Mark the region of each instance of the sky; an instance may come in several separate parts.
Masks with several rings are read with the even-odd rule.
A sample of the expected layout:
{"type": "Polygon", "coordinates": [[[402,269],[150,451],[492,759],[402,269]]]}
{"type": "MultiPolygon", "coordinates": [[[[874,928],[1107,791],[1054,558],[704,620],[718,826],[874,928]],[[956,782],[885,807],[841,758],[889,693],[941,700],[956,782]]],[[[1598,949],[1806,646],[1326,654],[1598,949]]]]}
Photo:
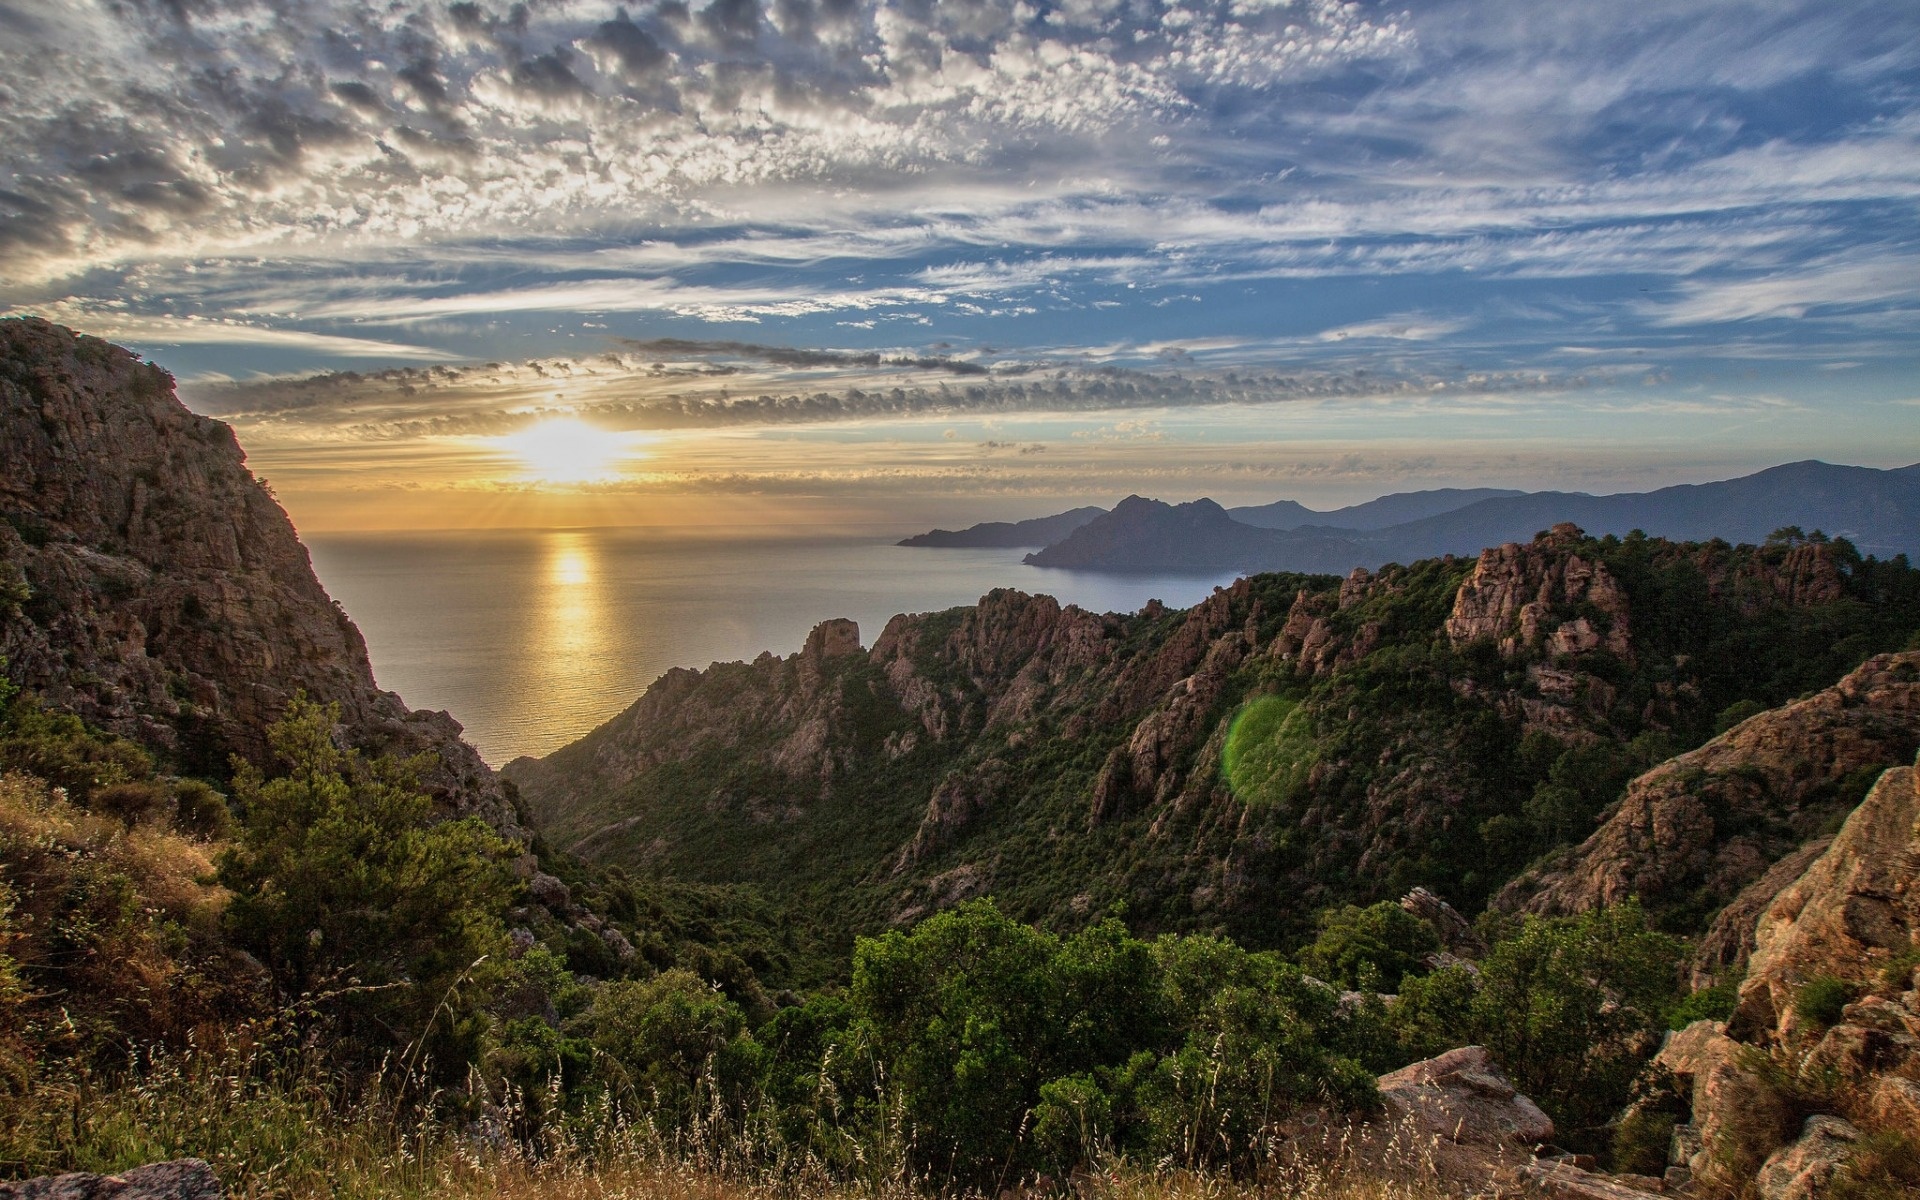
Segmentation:
{"type": "Polygon", "coordinates": [[[1805,457],[1891,468],[1920,459],[1920,4],[1889,2],[1527,2],[716,0],[347,3],[337,0],[0,0],[0,313],[37,314],[125,343],[176,373],[190,407],[227,419],[303,530],[633,524],[741,529],[924,526],[1034,515],[1129,494],[1336,506],[1387,492],[1460,484],[1615,491],[1713,479],[1805,457]]]}

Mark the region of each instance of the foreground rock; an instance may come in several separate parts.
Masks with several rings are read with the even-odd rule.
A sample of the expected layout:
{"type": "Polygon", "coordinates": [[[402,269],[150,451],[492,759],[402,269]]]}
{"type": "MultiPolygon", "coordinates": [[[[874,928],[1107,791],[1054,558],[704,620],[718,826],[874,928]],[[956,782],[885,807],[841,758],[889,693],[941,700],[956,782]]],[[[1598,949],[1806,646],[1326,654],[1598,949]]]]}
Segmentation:
{"type": "Polygon", "coordinates": [[[366,751],[428,756],[425,784],[452,812],[479,814],[511,836],[520,830],[505,791],[447,714],[409,710],[399,697],[376,687],[362,634],[320,585],[288,516],[250,471],[228,425],[190,413],[174,396],[172,376],[117,347],[35,318],[0,320],[0,574],[0,653],[11,681],[49,703],[145,745],[185,772],[224,776],[230,755],[264,759],[264,732],[297,690],[340,705],[344,735],[366,751]]]}
{"type": "Polygon", "coordinates": [[[1377,1133],[1411,1139],[1415,1146],[1431,1146],[1433,1167],[1442,1180],[1452,1184],[1477,1187],[1497,1178],[1517,1179],[1519,1170],[1532,1161],[1536,1150],[1553,1140],[1553,1121],[1527,1097],[1519,1095],[1483,1047],[1461,1047],[1379,1077],[1378,1086],[1385,1113],[1377,1133]]]}
{"type": "Polygon", "coordinates": [[[1862,1186],[1910,1187],[1912,1179],[1873,1179],[1874,1156],[1855,1160],[1862,1144],[1920,1147],[1920,941],[1920,771],[1902,766],[1885,772],[1821,854],[1775,895],[1755,922],[1752,954],[1735,1013],[1727,1024],[1702,1021],[1670,1036],[1655,1065],[1670,1075],[1691,1113],[1676,1132],[1674,1157],[1702,1187],[1729,1193],[1749,1183],[1767,1200],[1816,1200],[1856,1173],[1869,1173],[1862,1186]]]}
{"type": "Polygon", "coordinates": [[[1920,772],[1904,767],[1887,771],[1826,850],[1799,879],[1784,889],[1757,922],[1754,950],[1734,1023],[1737,1028],[1778,1041],[1795,1041],[1807,1018],[1796,1010],[1795,997],[1814,978],[1860,979],[1920,944],[1920,889],[1914,886],[1920,859],[1920,772]]]}
{"type": "Polygon", "coordinates": [[[207,1162],[197,1159],[184,1159],[143,1166],[117,1175],[73,1173],[0,1184],[0,1200],[222,1200],[227,1194],[207,1162]]]}

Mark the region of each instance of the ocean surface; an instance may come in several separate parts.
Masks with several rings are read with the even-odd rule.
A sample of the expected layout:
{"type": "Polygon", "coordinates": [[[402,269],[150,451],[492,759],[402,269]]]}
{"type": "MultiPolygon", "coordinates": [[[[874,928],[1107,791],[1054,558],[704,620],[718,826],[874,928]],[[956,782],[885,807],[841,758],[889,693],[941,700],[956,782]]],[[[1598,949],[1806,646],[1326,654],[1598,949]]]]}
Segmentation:
{"type": "Polygon", "coordinates": [[[317,575],[365,634],[377,680],[416,708],[445,709],[464,725],[470,741],[497,767],[522,754],[547,754],[622,711],[667,669],[795,652],[818,621],[843,616],[859,622],[863,644],[871,645],[891,615],[968,605],[996,586],[1045,593],[1094,611],[1135,612],[1151,598],[1182,608],[1203,598],[1232,576],[1107,575],[1036,568],[1019,562],[1025,551],[898,548],[890,535],[750,540],[703,531],[589,530],[382,534],[307,534],[317,575]]]}

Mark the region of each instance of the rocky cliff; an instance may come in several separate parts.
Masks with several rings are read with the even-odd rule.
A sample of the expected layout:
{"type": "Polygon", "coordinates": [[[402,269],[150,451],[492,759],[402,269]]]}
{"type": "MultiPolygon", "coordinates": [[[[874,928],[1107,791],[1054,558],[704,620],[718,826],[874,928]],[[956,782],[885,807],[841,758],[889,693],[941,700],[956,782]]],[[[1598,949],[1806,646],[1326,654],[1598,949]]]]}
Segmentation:
{"type": "Polygon", "coordinates": [[[428,755],[427,785],[452,811],[479,813],[511,835],[520,830],[508,796],[447,714],[409,710],[399,697],[376,686],[360,632],[319,584],[293,526],[265,485],[251,474],[229,427],[189,412],[174,396],[172,377],[119,347],[30,317],[0,321],[0,592],[0,650],[13,683],[151,749],[183,771],[224,776],[230,755],[261,759],[265,730],[297,690],[340,706],[344,735],[367,751],[428,755]]]}
{"type": "MultiPolygon", "coordinates": [[[[1757,547],[1591,538],[1564,526],[1468,560],[1440,559],[1335,577],[1264,575],[1243,579],[1189,610],[1100,615],[1008,590],[948,612],[896,616],[866,650],[845,623],[825,625],[797,656],[668,673],[621,717],[544,760],[517,759],[505,771],[563,844],[667,878],[755,883],[831,906],[830,918],[866,929],[989,891],[1022,917],[1073,922],[1123,905],[1138,927],[1220,929],[1257,944],[1286,941],[1325,903],[1393,896],[1421,884],[1472,910],[1544,849],[1582,841],[1631,776],[1707,737],[1728,705],[1772,706],[1838,678],[1872,649],[1903,645],[1920,625],[1920,573],[1809,541],[1757,547]]],[[[1890,675],[1845,711],[1831,766],[1791,784],[1805,792],[1806,820],[1787,813],[1753,856],[1757,871],[1811,834],[1858,764],[1911,755],[1910,723],[1862,724],[1853,710],[1884,715],[1901,683],[1890,675]]],[[[1725,880],[1728,897],[1752,876],[1725,880]]]]}
{"type": "Polygon", "coordinates": [[[1851,810],[1869,781],[1890,765],[1909,760],[1920,743],[1920,651],[1875,656],[1836,684],[1802,700],[1754,716],[1697,749],[1662,764],[1634,780],[1600,827],[1582,845],[1510,883],[1497,900],[1502,907],[1544,913],[1577,912],[1638,896],[1656,909],[1689,908],[1704,917],[1756,885],[1708,951],[1711,966],[1736,971],[1750,946],[1751,917],[1798,872],[1770,873],[1769,868],[1789,855],[1804,868],[1808,857],[1793,853],[1851,810]]]}
{"type": "Polygon", "coordinates": [[[1827,846],[1764,907],[1751,934],[1754,947],[1732,1021],[1701,1021],[1671,1036],[1655,1063],[1677,1082],[1684,1109],[1672,1157],[1713,1194],[1730,1194],[1745,1186],[1768,1200],[1815,1200],[1858,1176],[1877,1175],[1882,1191],[1854,1187],[1850,1194],[1908,1194],[1920,1177],[1920,1000],[1920,770],[1901,767],[1886,771],[1827,846]]]}

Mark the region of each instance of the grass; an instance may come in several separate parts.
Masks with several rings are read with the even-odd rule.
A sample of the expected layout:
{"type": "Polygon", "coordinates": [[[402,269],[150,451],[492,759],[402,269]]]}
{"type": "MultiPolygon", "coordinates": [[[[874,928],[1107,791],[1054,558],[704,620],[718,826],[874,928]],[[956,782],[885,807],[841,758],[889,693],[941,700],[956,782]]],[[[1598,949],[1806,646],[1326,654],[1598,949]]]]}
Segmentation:
{"type": "MultiPolygon", "coordinates": [[[[833,1172],[810,1154],[777,1149],[774,1140],[756,1137],[752,1117],[743,1126],[719,1117],[678,1132],[664,1132],[608,1103],[590,1107],[529,1134],[526,1119],[544,1097],[510,1097],[505,1104],[480,1103],[456,1090],[423,1098],[398,1074],[351,1080],[326,1070],[285,1016],[242,1029],[221,1048],[145,1053],[113,1073],[80,1071],[42,1082],[30,1097],[0,1100],[0,1176],[15,1178],[77,1170],[110,1173],[150,1162],[195,1156],[209,1162],[235,1200],[621,1200],[906,1200],[955,1193],[938,1180],[910,1175],[899,1147],[868,1146],[852,1172],[833,1172]]],[[[1083,1200],[1437,1200],[1446,1194],[1434,1168],[1435,1142],[1409,1127],[1374,1129],[1363,1138],[1337,1125],[1318,1138],[1273,1139],[1249,1175],[1241,1177],[1114,1160],[1066,1179],[1007,1180],[997,1194],[1003,1199],[1058,1195],[1083,1200]]]]}

